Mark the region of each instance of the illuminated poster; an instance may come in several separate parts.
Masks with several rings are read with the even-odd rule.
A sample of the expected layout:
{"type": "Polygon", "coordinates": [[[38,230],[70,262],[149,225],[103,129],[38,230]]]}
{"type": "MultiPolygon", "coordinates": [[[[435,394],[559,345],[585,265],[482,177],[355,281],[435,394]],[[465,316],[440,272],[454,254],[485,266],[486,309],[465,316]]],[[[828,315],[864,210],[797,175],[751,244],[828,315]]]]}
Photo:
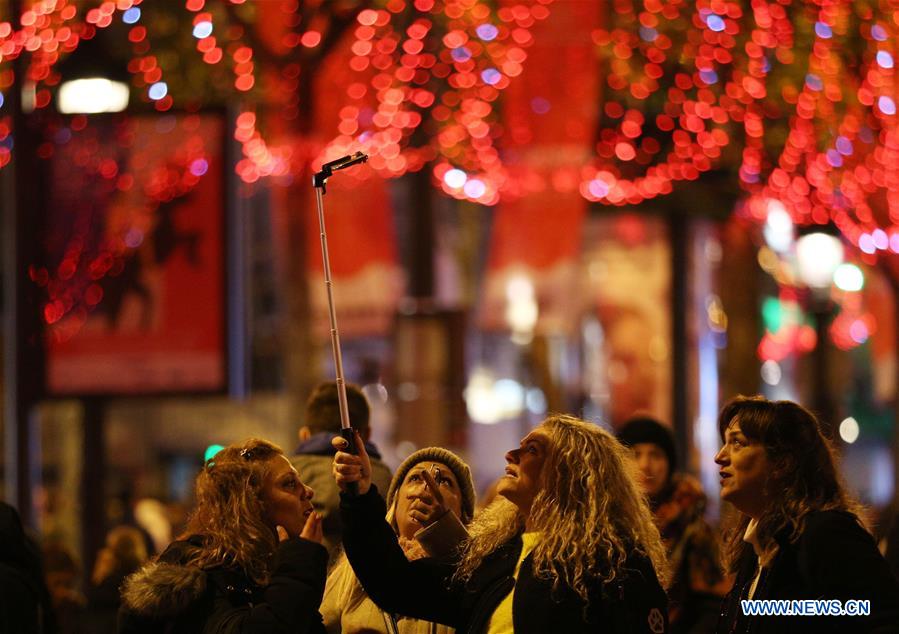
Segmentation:
{"type": "Polygon", "coordinates": [[[222,390],[226,377],[224,283],[224,198],[223,169],[224,117],[217,114],[176,114],[139,117],[74,117],[61,123],[43,148],[48,164],[47,207],[43,265],[31,268],[32,279],[46,290],[43,308],[47,356],[47,387],[50,394],[135,394],[222,390]]]}

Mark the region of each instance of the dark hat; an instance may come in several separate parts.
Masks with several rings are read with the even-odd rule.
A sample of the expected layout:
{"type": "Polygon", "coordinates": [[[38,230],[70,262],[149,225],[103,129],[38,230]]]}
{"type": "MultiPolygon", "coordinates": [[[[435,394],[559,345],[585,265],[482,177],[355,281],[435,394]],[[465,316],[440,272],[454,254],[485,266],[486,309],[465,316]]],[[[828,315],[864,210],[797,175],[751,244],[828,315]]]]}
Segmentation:
{"type": "Polygon", "coordinates": [[[409,471],[417,464],[423,462],[437,462],[446,466],[454,473],[460,489],[461,496],[462,522],[466,524],[473,518],[475,503],[475,493],[471,473],[468,465],[454,453],[446,449],[438,447],[427,447],[419,450],[408,456],[398,468],[394,475],[387,493],[387,507],[391,508],[395,495],[409,471]]]}
{"type": "Polygon", "coordinates": [[[646,417],[636,417],[628,420],[617,430],[617,438],[625,446],[632,447],[637,444],[646,443],[654,444],[660,447],[666,455],[669,465],[669,477],[676,471],[677,459],[673,434],[670,428],[654,418],[646,417]]]}

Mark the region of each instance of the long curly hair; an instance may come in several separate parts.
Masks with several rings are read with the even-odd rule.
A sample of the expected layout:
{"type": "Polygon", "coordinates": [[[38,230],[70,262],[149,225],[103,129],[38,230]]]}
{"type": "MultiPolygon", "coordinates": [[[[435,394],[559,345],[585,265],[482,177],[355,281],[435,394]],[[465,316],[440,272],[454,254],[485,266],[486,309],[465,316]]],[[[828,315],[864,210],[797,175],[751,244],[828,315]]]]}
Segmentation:
{"type": "MultiPolygon", "coordinates": [[[[765,564],[776,554],[778,536],[794,543],[805,529],[806,518],[813,511],[838,510],[849,512],[860,518],[863,508],[847,491],[837,468],[837,461],[832,444],[823,435],[819,421],[810,411],[791,401],[771,401],[761,396],[748,397],[740,395],[728,402],[719,413],[718,426],[722,443],[729,426],[737,419],[743,434],[749,439],[762,444],[772,468],[766,484],[766,493],[770,502],[757,527],[757,536],[762,549],[762,559],[765,564]]],[[[737,572],[740,560],[753,549],[743,538],[751,517],[739,512],[725,533],[725,562],[729,572],[737,572]]]]}
{"type": "Polygon", "coordinates": [[[591,582],[597,579],[610,582],[622,573],[628,556],[636,551],[647,557],[652,563],[660,582],[665,586],[668,578],[665,550],[645,498],[636,485],[633,463],[627,458],[627,450],[610,434],[597,425],[566,415],[551,415],[541,425],[551,438],[551,446],[541,471],[541,487],[531,506],[530,518],[523,518],[515,505],[501,498],[477,515],[469,528],[470,537],[464,547],[456,578],[463,582],[468,580],[486,557],[522,530],[527,519],[529,529],[540,533],[540,540],[532,552],[535,577],[553,580],[554,588],[568,586],[587,602],[591,582]]]}
{"type": "Polygon", "coordinates": [[[203,569],[219,566],[237,566],[258,585],[268,585],[278,542],[277,535],[266,522],[262,491],[272,465],[272,459],[283,454],[283,449],[269,442],[255,437],[224,448],[208,461],[196,479],[196,507],[189,517],[184,536],[199,535],[204,538],[203,545],[192,554],[188,563],[203,569]]]}

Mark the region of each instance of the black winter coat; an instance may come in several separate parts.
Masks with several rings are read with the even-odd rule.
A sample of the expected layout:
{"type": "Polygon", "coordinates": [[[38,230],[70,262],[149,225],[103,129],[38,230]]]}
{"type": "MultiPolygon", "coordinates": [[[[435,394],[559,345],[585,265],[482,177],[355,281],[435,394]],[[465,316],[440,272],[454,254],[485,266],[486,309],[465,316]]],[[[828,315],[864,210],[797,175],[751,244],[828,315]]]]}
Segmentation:
{"type": "Polygon", "coordinates": [[[323,546],[300,538],[290,539],[279,544],[276,564],[269,584],[263,588],[250,580],[242,570],[233,568],[215,568],[204,570],[186,564],[192,551],[202,545],[202,537],[193,537],[186,541],[174,542],[158,559],[128,578],[123,588],[118,634],[323,634],[325,630],[318,609],[323,595],[326,575],[327,553],[323,546]]]}
{"type": "Polygon", "coordinates": [[[120,589],[128,576],[136,571],[136,570],[116,570],[97,585],[91,585],[85,593],[87,601],[87,607],[83,616],[86,631],[92,634],[114,634],[117,630],[117,623],[118,613],[121,603],[120,589]]]}
{"type": "Polygon", "coordinates": [[[386,510],[383,500],[374,486],[366,495],[355,497],[341,495],[341,510],[344,528],[344,547],[352,566],[368,595],[384,610],[452,626],[461,634],[478,634],[485,631],[497,606],[514,587],[513,623],[516,634],[559,632],[573,634],[590,632],[638,634],[644,632],[658,634],[667,631],[667,599],[649,560],[636,554],[627,561],[627,574],[609,585],[597,580],[591,589],[588,605],[571,589],[566,587],[554,592],[550,581],[534,577],[530,554],[522,563],[516,583],[513,574],[521,552],[522,541],[519,535],[487,557],[466,585],[451,582],[454,566],[429,559],[408,561],[398,544],[396,535],[384,518],[386,510]]]}
{"type": "Polygon", "coordinates": [[[57,632],[55,616],[52,610],[50,597],[44,579],[39,550],[36,544],[26,536],[17,511],[10,505],[0,501],[0,633],[33,634],[53,634],[57,632]]]}
{"type": "Polygon", "coordinates": [[[732,590],[725,599],[717,630],[718,634],[804,634],[808,633],[899,634],[899,584],[891,574],[885,560],[878,551],[871,535],[860,525],[853,514],[837,511],[822,511],[809,514],[803,534],[792,544],[786,539],[778,539],[779,549],[770,567],[763,571],[753,599],[837,599],[844,603],[850,599],[870,599],[871,615],[867,617],[855,616],[743,616],[740,600],[746,598],[757,569],[757,559],[752,552],[744,559],[732,590]]]}

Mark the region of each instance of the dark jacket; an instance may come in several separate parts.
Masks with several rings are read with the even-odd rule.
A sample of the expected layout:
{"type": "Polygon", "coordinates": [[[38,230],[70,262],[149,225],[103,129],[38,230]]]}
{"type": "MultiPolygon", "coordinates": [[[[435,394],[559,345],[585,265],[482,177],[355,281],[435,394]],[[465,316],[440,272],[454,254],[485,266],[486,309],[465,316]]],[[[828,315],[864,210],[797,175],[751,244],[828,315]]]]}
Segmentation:
{"type": "MultiPolygon", "coordinates": [[[[333,457],[336,451],[330,441],[338,434],[330,432],[318,432],[299,445],[290,460],[299,473],[303,482],[315,492],[312,502],[315,510],[322,519],[323,543],[332,559],[338,555],[342,531],[339,512],[339,491],[331,471],[333,457]]],[[[364,445],[371,459],[373,481],[382,490],[386,491],[392,479],[392,472],[380,459],[380,454],[374,445],[368,442],[364,445]]]]}
{"type": "Polygon", "coordinates": [[[49,634],[57,632],[49,594],[45,582],[38,548],[26,535],[17,511],[9,505],[0,501],[0,631],[21,634],[49,634]]]}
{"type": "Polygon", "coordinates": [[[123,584],[127,576],[133,573],[136,569],[128,570],[117,569],[98,584],[93,584],[86,590],[87,608],[84,615],[85,629],[92,634],[114,634],[117,629],[117,619],[121,601],[120,588],[123,584]]]}
{"type": "Polygon", "coordinates": [[[453,566],[430,559],[407,561],[397,542],[397,537],[384,519],[386,505],[374,486],[362,497],[341,496],[341,510],[344,526],[344,543],[347,555],[366,592],[384,610],[452,626],[461,634],[484,632],[497,606],[514,587],[513,622],[516,634],[556,632],[575,634],[580,632],[661,633],[667,630],[666,596],[649,561],[635,554],[628,560],[626,576],[608,584],[597,580],[591,589],[588,605],[568,586],[553,592],[551,581],[534,578],[530,554],[522,563],[516,584],[513,575],[522,547],[521,537],[517,536],[487,557],[466,585],[452,582],[453,566]]]}
{"type": "Polygon", "coordinates": [[[650,500],[655,520],[666,548],[672,576],[668,589],[671,632],[675,634],[707,634],[714,630],[720,613],[721,601],[729,587],[720,564],[720,548],[718,535],[705,520],[706,496],[698,480],[689,474],[675,474],[659,496],[650,500]]]}
{"type": "Polygon", "coordinates": [[[158,559],[128,578],[123,588],[118,630],[120,634],[206,634],[267,633],[300,634],[325,632],[318,609],[324,590],[327,554],[321,545],[298,538],[279,543],[276,563],[269,585],[262,587],[256,584],[240,569],[219,567],[205,570],[186,564],[191,553],[202,545],[202,537],[193,537],[186,541],[174,542],[158,559]]]}
{"type": "Polygon", "coordinates": [[[793,544],[784,537],[778,539],[778,551],[771,565],[763,571],[753,599],[835,599],[844,602],[850,599],[870,600],[871,615],[867,617],[855,616],[759,616],[747,617],[743,615],[740,600],[745,599],[756,572],[757,559],[751,551],[742,561],[734,587],[725,600],[717,630],[718,634],[778,634],[831,633],[874,634],[899,633],[899,585],[876,547],[872,537],[858,522],[854,515],[839,511],[822,511],[809,514],[804,531],[793,544]]]}

